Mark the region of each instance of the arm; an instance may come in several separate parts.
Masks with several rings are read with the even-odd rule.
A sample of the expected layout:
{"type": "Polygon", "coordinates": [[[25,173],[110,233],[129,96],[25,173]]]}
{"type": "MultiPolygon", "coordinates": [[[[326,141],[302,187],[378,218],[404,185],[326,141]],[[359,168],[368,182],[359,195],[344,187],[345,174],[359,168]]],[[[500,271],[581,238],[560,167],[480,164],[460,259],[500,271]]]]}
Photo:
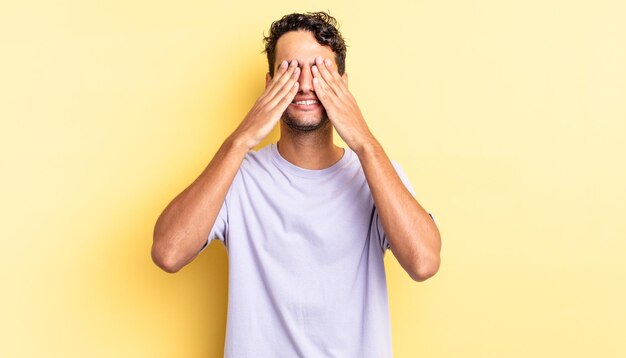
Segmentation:
{"type": "Polygon", "coordinates": [[[441,242],[440,234],[436,225],[428,214],[415,199],[401,181],[392,164],[380,145],[369,130],[354,98],[347,88],[347,75],[340,76],[331,60],[318,57],[313,68],[314,88],[337,132],[351,149],[355,151],[361,163],[384,229],[392,251],[405,271],[416,281],[423,281],[434,275],[439,270],[441,242]]]}
{"type": "Polygon", "coordinates": [[[439,270],[441,242],[440,234],[434,221],[411,194],[402,182],[379,143],[372,137],[369,143],[363,146],[357,154],[360,160],[384,229],[392,251],[405,271],[416,281],[423,281],[434,275],[439,270]]]}
{"type": "Polygon", "coordinates": [[[297,92],[299,69],[295,60],[288,66],[284,61],[272,81],[268,81],[264,92],[238,127],[224,142],[206,168],[194,182],[171,201],[159,217],[155,225],[151,253],[153,261],[166,272],[175,273],[195,258],[206,241],[236,174],[247,153],[270,133],[297,92]]]}

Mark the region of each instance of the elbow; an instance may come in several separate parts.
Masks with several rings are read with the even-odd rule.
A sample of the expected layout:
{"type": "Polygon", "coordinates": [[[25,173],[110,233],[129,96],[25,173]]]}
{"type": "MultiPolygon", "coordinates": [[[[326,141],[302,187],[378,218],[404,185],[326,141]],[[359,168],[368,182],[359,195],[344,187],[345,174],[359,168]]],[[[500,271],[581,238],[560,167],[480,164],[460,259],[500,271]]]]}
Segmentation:
{"type": "Polygon", "coordinates": [[[425,251],[424,254],[420,255],[419,259],[414,261],[415,263],[411,275],[410,275],[413,280],[417,282],[422,282],[434,276],[439,270],[441,262],[440,251],[441,253],[441,239],[438,231],[436,228],[436,235],[432,240],[428,241],[434,244],[428,246],[428,250],[425,251]]]}
{"type": "Polygon", "coordinates": [[[164,271],[168,273],[175,273],[179,271],[182,267],[175,259],[172,255],[168,255],[167,253],[162,250],[156,249],[154,245],[151,252],[151,257],[153,262],[160,268],[164,271]]]}
{"type": "Polygon", "coordinates": [[[424,260],[415,267],[412,271],[410,276],[414,281],[419,282],[423,282],[432,277],[438,272],[440,265],[440,259],[439,255],[434,255],[426,260],[424,260]]]}
{"type": "Polygon", "coordinates": [[[168,240],[163,239],[162,237],[158,237],[155,235],[153,243],[151,250],[151,258],[154,263],[160,268],[164,271],[168,273],[175,273],[179,271],[184,265],[184,264],[173,246],[168,244],[168,240]]]}
{"type": "Polygon", "coordinates": [[[184,260],[183,252],[177,243],[181,242],[180,234],[172,233],[171,230],[167,230],[157,222],[153,234],[153,241],[151,249],[151,258],[154,263],[157,266],[167,273],[175,273],[182,269],[187,264],[184,260]]]}

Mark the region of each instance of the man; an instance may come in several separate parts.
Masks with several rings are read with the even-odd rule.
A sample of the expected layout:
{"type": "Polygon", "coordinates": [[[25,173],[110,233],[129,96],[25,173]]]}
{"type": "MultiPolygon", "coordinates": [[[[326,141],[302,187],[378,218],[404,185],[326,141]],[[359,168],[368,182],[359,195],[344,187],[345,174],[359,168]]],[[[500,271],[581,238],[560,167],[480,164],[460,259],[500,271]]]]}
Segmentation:
{"type": "Polygon", "coordinates": [[[290,14],[273,23],[265,42],[269,66],[265,90],[239,126],[224,142],[202,174],[169,204],[156,222],[152,252],[154,262],[167,272],[176,272],[195,258],[211,240],[218,239],[226,246],[229,259],[229,296],[225,357],[392,357],[391,335],[383,255],[389,248],[412,279],[422,281],[434,275],[440,264],[440,235],[434,220],[413,197],[413,192],[399,165],[391,162],[369,129],[348,87],[348,78],[345,72],[345,43],[336,27],[335,19],[324,13],[290,14]],[[257,151],[252,150],[280,122],[280,140],[257,151]],[[333,126],[349,148],[341,148],[333,144],[333,126]]]}

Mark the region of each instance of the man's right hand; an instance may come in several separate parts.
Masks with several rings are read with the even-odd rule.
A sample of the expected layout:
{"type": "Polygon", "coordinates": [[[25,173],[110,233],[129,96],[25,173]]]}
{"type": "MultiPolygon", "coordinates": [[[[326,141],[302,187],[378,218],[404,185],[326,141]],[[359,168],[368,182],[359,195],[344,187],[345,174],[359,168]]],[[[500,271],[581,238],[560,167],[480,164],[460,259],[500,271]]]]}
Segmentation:
{"type": "Polygon", "coordinates": [[[298,80],[300,72],[297,61],[295,59],[290,62],[283,61],[277,70],[272,80],[268,83],[264,92],[257,100],[252,108],[238,127],[233,134],[236,137],[250,150],[257,145],[270,133],[298,92],[298,80]]]}
{"type": "Polygon", "coordinates": [[[153,261],[166,272],[175,273],[195,258],[209,237],[210,232],[215,223],[228,191],[247,152],[269,134],[297,93],[300,70],[294,59],[289,67],[285,60],[278,69],[273,79],[267,83],[266,88],[239,126],[222,145],[209,164],[197,179],[175,198],[170,203],[159,217],[155,226],[151,253],[153,261]]]}

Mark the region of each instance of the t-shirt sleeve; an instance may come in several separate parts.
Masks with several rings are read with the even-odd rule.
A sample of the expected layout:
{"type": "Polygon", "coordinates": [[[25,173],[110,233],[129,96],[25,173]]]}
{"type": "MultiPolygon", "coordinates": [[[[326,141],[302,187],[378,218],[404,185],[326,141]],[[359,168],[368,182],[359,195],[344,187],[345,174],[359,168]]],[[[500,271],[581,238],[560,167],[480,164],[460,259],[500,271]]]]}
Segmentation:
{"type": "MultiPolygon", "coordinates": [[[[376,228],[378,235],[381,248],[384,252],[390,248],[386,233],[384,231],[377,209],[374,210],[374,216],[376,228]]],[[[410,183],[406,175],[403,170],[399,164],[392,160],[392,163],[396,172],[405,186],[412,195],[415,196],[415,192],[410,183]]],[[[435,221],[434,216],[429,212],[430,217],[435,221]]]]}
{"type": "MultiPolygon", "coordinates": [[[[232,196],[239,192],[241,177],[241,166],[231,184],[228,190],[217,217],[214,224],[209,233],[207,240],[203,246],[199,251],[200,254],[213,240],[218,240],[222,242],[228,251],[229,211],[229,203],[233,202],[232,196]]],[[[242,168],[246,164],[247,156],[242,164],[242,168]]]]}
{"type": "Polygon", "coordinates": [[[201,252],[214,240],[218,240],[225,244],[225,240],[227,236],[228,224],[228,209],[226,199],[222,205],[214,224],[208,236],[207,240],[199,252],[201,252]]]}

